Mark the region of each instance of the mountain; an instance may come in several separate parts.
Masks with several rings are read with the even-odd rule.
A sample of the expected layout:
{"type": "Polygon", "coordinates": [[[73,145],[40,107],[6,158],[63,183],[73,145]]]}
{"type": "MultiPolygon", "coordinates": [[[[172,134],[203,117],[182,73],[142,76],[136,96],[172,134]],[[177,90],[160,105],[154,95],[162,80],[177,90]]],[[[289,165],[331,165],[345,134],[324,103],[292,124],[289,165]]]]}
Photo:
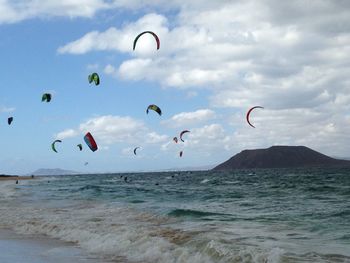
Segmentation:
{"type": "Polygon", "coordinates": [[[342,166],[350,167],[350,161],[335,159],[304,146],[273,146],[266,149],[244,150],[232,157],[228,160],[216,166],[213,170],[226,170],[241,169],[264,168],[291,168],[314,167],[344,167],[342,166]]]}
{"type": "Polygon", "coordinates": [[[61,169],[60,168],[48,169],[42,168],[30,173],[30,175],[40,176],[44,176],[50,175],[48,176],[57,175],[65,175],[78,174],[78,173],[74,171],[61,169]]]}

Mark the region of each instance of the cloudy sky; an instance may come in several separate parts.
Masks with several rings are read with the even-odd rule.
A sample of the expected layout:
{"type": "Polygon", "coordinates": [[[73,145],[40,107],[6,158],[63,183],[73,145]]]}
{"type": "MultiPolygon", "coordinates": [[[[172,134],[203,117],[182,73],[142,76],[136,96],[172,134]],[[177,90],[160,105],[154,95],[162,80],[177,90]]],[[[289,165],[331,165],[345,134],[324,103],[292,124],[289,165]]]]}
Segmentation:
{"type": "Polygon", "coordinates": [[[277,0],[220,0],[216,1],[196,0],[191,1],[173,0],[0,0],[0,67],[2,74],[0,93],[0,173],[28,173],[38,168],[62,168],[85,172],[101,172],[151,170],[218,164],[244,149],[264,148],[274,145],[304,145],[332,156],[349,157],[350,121],[350,1],[316,0],[281,1],[277,0]],[[83,136],[88,130],[93,134],[100,149],[93,153],[84,145],[83,136]],[[156,51],[156,43],[150,34],[142,36],[133,52],[133,40],[141,31],[154,31],[160,37],[160,49],[156,51]],[[245,120],[246,111],[257,104],[265,108],[252,111],[251,121],[257,128],[250,127],[245,120]],[[98,87],[88,83],[87,76],[93,72],[99,72],[101,83],[98,87]],[[190,130],[183,143],[175,144],[171,139],[185,129],[190,130]],[[157,104],[163,111],[162,117],[151,111],[147,116],[145,111],[149,104],[157,104]],[[51,103],[41,103],[41,94],[51,92],[53,96],[51,103]],[[51,141],[61,139],[62,143],[57,146],[58,153],[51,151],[51,141]],[[7,125],[8,116],[14,116],[12,126],[7,125]],[[77,143],[83,143],[84,149],[79,153],[77,143]],[[132,150],[137,146],[141,147],[135,157],[132,150]],[[181,149],[185,155],[179,157],[181,149]]]}

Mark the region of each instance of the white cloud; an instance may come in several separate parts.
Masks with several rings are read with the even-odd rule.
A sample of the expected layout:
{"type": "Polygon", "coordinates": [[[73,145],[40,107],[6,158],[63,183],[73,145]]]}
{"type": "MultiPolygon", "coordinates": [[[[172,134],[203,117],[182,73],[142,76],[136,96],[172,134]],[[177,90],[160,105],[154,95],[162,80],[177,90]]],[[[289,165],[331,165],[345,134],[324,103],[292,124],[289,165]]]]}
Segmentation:
{"type": "MultiPolygon", "coordinates": [[[[136,36],[146,28],[152,28],[160,38],[166,33],[167,29],[165,26],[168,20],[162,15],[151,13],[139,19],[136,23],[128,24],[123,28],[119,29],[112,27],[103,32],[93,31],[86,34],[81,38],[58,48],[58,53],[83,54],[92,51],[109,51],[113,50],[123,52],[133,52],[133,42],[136,36]]],[[[141,55],[153,54],[155,49],[155,39],[150,35],[145,34],[139,40],[134,53],[141,55]],[[139,42],[143,42],[141,46],[139,42]]]]}
{"type": "Polygon", "coordinates": [[[75,137],[79,135],[79,134],[76,130],[72,129],[69,129],[65,130],[61,132],[60,132],[54,136],[57,139],[65,139],[75,137]]]}
{"type": "Polygon", "coordinates": [[[224,152],[233,150],[235,144],[232,143],[232,137],[229,136],[221,124],[212,124],[206,125],[198,128],[191,129],[190,133],[187,133],[187,137],[184,139],[184,143],[180,141],[176,144],[173,142],[167,142],[161,145],[161,151],[168,151],[177,152],[181,150],[194,152],[203,156],[216,155],[219,153],[221,154],[224,152]]]}
{"type": "Polygon", "coordinates": [[[169,138],[167,135],[160,135],[155,132],[150,132],[146,134],[146,142],[149,143],[161,143],[166,141],[170,139],[169,138]]]}
{"type": "Polygon", "coordinates": [[[189,91],[188,93],[187,91],[186,98],[191,99],[189,98],[193,98],[199,95],[198,94],[198,93],[194,91],[189,91]]]}
{"type": "Polygon", "coordinates": [[[0,112],[5,113],[7,113],[12,112],[16,110],[16,108],[12,107],[0,106],[0,112]]]}
{"type": "Polygon", "coordinates": [[[104,71],[105,74],[115,76],[117,73],[117,69],[113,66],[109,64],[105,66],[104,71]]]}
{"type": "MultiPolygon", "coordinates": [[[[221,135],[217,142],[203,139],[209,133],[204,133],[197,138],[193,137],[192,145],[205,145],[206,149],[217,150],[215,143],[223,148],[234,149],[267,147],[276,144],[305,144],[332,154],[336,152],[349,153],[345,146],[348,140],[350,117],[350,97],[349,93],[350,77],[350,4],[346,1],[323,0],[311,2],[305,5],[303,1],[248,0],[246,1],[214,1],[171,1],[170,8],[178,8],[178,13],[168,19],[165,15],[152,13],[130,22],[119,28],[111,28],[101,32],[91,32],[80,38],[61,47],[59,52],[76,54],[99,50],[113,51],[129,53],[132,57],[123,61],[120,65],[110,65],[109,71],[126,80],[135,81],[145,80],[155,82],[166,88],[188,89],[189,92],[196,92],[200,89],[210,90],[209,107],[225,108],[232,108],[233,131],[225,130],[221,124],[205,127],[221,135]],[[159,51],[155,51],[154,39],[147,37],[140,39],[136,51],[131,51],[134,37],[146,28],[154,31],[160,36],[161,46],[159,51]],[[265,110],[257,112],[252,116],[256,129],[246,126],[245,113],[248,108],[256,105],[264,106],[265,110]]],[[[196,119],[186,118],[180,114],[181,122],[174,117],[164,123],[175,127],[192,124],[196,119]]],[[[151,5],[160,5],[163,1],[150,1],[151,5]]],[[[131,1],[129,7],[136,5],[137,1],[131,1]]]]}
{"type": "Polygon", "coordinates": [[[168,136],[159,134],[149,130],[142,121],[136,120],[127,116],[127,117],[107,115],[92,118],[80,124],[78,128],[74,129],[67,129],[56,134],[54,138],[63,139],[79,136],[79,135],[84,136],[87,132],[91,132],[96,140],[100,143],[107,145],[118,143],[156,144],[161,143],[167,140],[168,136]]]}
{"type": "Polygon", "coordinates": [[[77,17],[93,17],[97,11],[108,9],[114,7],[108,1],[100,0],[52,0],[48,1],[44,0],[20,0],[16,1],[8,0],[0,0],[0,23],[13,23],[21,21],[27,19],[39,17],[58,17],[63,16],[72,18],[77,17]]]}
{"type": "Polygon", "coordinates": [[[172,127],[183,127],[191,125],[191,126],[204,122],[208,121],[214,118],[215,118],[215,112],[209,109],[200,109],[193,112],[182,112],[173,116],[169,119],[162,122],[165,124],[172,127]]]}
{"type": "Polygon", "coordinates": [[[130,117],[124,117],[108,115],[104,116],[97,117],[90,119],[84,123],[80,124],[79,129],[82,133],[91,132],[96,138],[96,139],[106,144],[111,144],[121,142],[130,142],[135,141],[135,137],[137,138],[139,134],[145,132],[146,128],[143,122],[134,119],[130,117]]]}

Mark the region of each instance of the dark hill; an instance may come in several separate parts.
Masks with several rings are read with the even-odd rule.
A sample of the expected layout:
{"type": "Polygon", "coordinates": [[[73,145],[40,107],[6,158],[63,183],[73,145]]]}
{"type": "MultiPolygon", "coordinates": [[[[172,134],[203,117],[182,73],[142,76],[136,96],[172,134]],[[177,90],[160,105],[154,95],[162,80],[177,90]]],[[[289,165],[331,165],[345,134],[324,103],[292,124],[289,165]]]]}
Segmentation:
{"type": "Polygon", "coordinates": [[[273,146],[266,149],[244,150],[216,167],[212,170],[227,170],[240,169],[263,168],[291,168],[314,167],[350,167],[350,161],[335,159],[304,146],[273,146]]]}

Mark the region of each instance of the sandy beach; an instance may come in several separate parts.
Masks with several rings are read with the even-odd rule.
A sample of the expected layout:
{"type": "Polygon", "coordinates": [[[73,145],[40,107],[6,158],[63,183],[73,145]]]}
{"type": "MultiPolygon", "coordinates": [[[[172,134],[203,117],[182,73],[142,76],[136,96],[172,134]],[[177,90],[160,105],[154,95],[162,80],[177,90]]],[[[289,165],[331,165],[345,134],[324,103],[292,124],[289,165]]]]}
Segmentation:
{"type": "Polygon", "coordinates": [[[30,176],[0,176],[0,181],[16,180],[30,180],[35,179],[35,177],[33,178],[30,176]]]}

